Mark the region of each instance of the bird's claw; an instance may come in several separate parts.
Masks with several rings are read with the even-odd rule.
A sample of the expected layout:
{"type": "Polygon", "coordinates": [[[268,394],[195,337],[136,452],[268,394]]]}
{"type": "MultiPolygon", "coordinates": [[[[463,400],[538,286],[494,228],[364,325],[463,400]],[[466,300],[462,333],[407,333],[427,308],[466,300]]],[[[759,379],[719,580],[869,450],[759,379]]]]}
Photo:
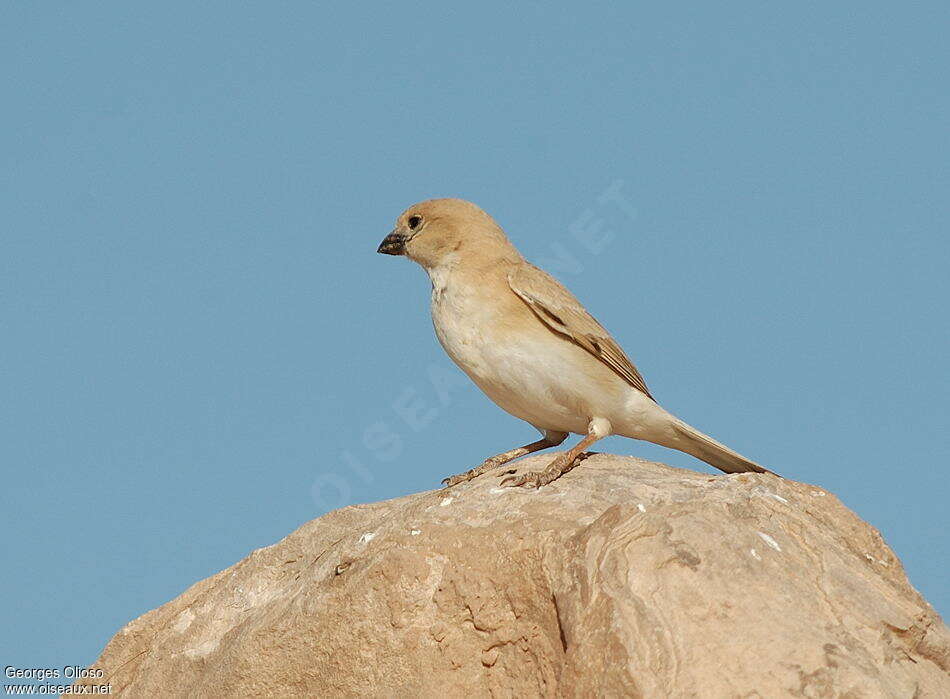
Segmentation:
{"type": "Polygon", "coordinates": [[[509,471],[509,475],[500,482],[501,487],[531,487],[538,489],[556,480],[564,474],[572,469],[581,461],[591,455],[585,452],[572,459],[561,457],[557,458],[545,470],[518,475],[513,471],[509,471]]]}
{"type": "Polygon", "coordinates": [[[520,476],[516,475],[511,475],[502,479],[499,483],[500,487],[519,487],[525,484],[527,478],[523,475],[520,476]]]}
{"type": "Polygon", "coordinates": [[[500,483],[500,487],[533,487],[535,490],[550,481],[544,478],[544,472],[530,472],[520,475],[516,474],[510,475],[503,479],[500,483]]]}
{"type": "Polygon", "coordinates": [[[489,458],[480,465],[468,471],[448,477],[442,480],[442,484],[446,487],[449,488],[461,483],[470,481],[486,472],[494,469],[501,465],[495,458],[489,458]]]}

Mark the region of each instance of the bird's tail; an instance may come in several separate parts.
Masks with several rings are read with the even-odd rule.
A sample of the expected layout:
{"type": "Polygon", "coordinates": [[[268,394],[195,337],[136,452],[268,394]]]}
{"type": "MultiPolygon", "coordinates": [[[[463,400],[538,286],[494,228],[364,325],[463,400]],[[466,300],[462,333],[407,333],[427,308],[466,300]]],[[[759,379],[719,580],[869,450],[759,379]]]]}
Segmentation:
{"type": "Polygon", "coordinates": [[[690,454],[726,473],[752,472],[777,474],[750,460],[677,418],[673,418],[671,425],[674,436],[672,447],[690,454]]]}

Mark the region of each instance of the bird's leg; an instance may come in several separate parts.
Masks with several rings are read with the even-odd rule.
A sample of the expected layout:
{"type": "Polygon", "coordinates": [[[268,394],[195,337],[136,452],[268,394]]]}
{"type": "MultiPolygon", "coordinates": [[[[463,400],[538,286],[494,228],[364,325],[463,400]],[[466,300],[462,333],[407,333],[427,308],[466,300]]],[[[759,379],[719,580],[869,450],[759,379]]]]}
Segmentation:
{"type": "Polygon", "coordinates": [[[543,438],[534,442],[502,453],[491,457],[478,466],[466,472],[442,479],[447,488],[470,480],[488,471],[499,467],[515,459],[537,451],[557,446],[564,442],[568,435],[562,432],[545,431],[543,438]]]}
{"type": "Polygon", "coordinates": [[[589,424],[588,433],[579,443],[569,450],[558,455],[547,468],[542,471],[511,475],[502,480],[501,485],[511,487],[528,486],[537,488],[548,484],[574,468],[587,448],[597,441],[610,434],[610,424],[607,420],[599,418],[593,418],[589,424]]]}

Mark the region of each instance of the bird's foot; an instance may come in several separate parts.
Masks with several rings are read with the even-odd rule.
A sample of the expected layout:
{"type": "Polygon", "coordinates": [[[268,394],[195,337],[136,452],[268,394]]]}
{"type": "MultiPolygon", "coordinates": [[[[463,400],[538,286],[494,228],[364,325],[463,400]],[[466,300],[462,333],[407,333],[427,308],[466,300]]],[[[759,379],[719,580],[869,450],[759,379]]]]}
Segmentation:
{"type": "Polygon", "coordinates": [[[501,461],[493,457],[486,460],[480,465],[465,472],[445,478],[442,482],[446,488],[451,487],[461,483],[469,481],[486,472],[497,468],[503,465],[507,461],[501,461]]]}
{"type": "Polygon", "coordinates": [[[532,487],[536,489],[552,482],[575,467],[591,454],[584,452],[573,457],[568,451],[557,456],[548,467],[541,471],[528,472],[521,474],[516,474],[509,475],[502,480],[500,485],[504,487],[532,487]]]}

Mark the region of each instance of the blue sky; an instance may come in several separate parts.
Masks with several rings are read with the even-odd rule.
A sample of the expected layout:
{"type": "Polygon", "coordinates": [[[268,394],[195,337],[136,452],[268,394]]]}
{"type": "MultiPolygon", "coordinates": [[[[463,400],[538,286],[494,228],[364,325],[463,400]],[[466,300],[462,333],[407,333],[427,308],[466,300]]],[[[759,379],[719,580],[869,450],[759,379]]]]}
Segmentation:
{"type": "MultiPolygon", "coordinates": [[[[627,349],[662,404],[699,428],[788,477],[826,487],[875,526],[903,560],[913,583],[945,615],[950,609],[947,526],[948,380],[950,105],[946,3],[665,4],[478,4],[164,3],[153,5],[8,3],[0,29],[3,108],[0,112],[0,270],[1,666],[46,667],[91,663],[120,626],[331,508],[427,489],[495,452],[534,438],[533,429],[503,413],[464,381],[434,339],[427,313],[428,281],[411,263],[374,254],[399,211],[417,200],[446,195],[470,198],[494,215],[525,254],[562,278],[627,349]],[[591,246],[591,226],[607,239],[591,246]]],[[[614,437],[600,448],[707,471],[689,456],[614,437]]]]}

